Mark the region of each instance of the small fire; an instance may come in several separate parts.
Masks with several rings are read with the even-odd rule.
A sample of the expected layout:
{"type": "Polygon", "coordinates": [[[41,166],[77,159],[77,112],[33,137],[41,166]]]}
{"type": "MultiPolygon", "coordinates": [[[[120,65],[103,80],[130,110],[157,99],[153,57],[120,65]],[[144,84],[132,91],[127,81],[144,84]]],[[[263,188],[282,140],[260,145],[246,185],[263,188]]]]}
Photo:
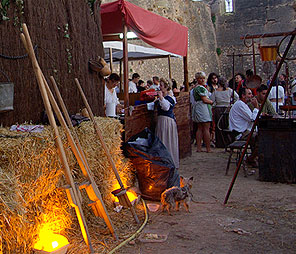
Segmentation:
{"type": "Polygon", "coordinates": [[[51,252],[61,248],[69,244],[67,238],[61,235],[53,233],[47,225],[45,225],[47,224],[43,225],[39,233],[39,238],[38,242],[34,245],[34,249],[38,250],[42,250],[47,252],[51,252]]]}
{"type": "MultiPolygon", "coordinates": [[[[128,191],[126,193],[131,203],[139,197],[134,193],[129,191],[128,191]]],[[[119,199],[116,197],[114,197],[114,202],[119,203],[119,199]]]]}

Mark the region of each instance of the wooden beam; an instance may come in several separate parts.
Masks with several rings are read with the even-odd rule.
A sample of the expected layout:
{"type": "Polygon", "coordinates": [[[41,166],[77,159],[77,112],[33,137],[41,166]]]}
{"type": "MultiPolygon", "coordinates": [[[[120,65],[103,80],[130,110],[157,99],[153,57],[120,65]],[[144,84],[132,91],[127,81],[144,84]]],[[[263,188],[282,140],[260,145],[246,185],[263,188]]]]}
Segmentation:
{"type": "Polygon", "coordinates": [[[168,55],[168,61],[169,75],[170,81],[172,78],[171,65],[171,55],[168,55]]]}
{"type": "Polygon", "coordinates": [[[129,106],[129,102],[128,85],[128,72],[129,74],[128,67],[128,52],[127,35],[127,27],[124,23],[123,43],[123,58],[124,56],[123,62],[124,82],[124,107],[126,110],[129,106]]]}
{"type": "Polygon", "coordinates": [[[184,71],[184,75],[185,91],[187,92],[189,91],[189,87],[188,76],[188,65],[187,56],[184,56],[183,59],[184,71]]]}
{"type": "Polygon", "coordinates": [[[296,35],[296,29],[293,31],[288,32],[272,33],[268,33],[252,35],[246,35],[239,38],[243,40],[246,39],[251,39],[262,38],[273,37],[277,37],[291,35],[296,35]]]}

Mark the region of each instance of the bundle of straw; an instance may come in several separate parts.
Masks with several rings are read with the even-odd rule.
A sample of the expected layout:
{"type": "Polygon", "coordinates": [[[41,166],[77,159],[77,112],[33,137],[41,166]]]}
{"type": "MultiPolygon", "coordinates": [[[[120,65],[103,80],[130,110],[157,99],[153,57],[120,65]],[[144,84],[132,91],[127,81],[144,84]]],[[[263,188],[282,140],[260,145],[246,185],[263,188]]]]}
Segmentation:
{"type": "MultiPolygon", "coordinates": [[[[0,237],[3,243],[3,253],[29,253],[38,237],[39,228],[45,223],[49,224],[54,232],[63,234],[74,241],[71,245],[72,251],[80,249],[80,253],[84,253],[81,247],[81,235],[74,211],[70,207],[64,190],[60,187],[65,184],[60,161],[54,141],[54,136],[51,127],[45,127],[43,133],[27,134],[10,131],[6,128],[0,128],[0,224],[1,230],[0,237]]],[[[132,227],[128,219],[122,222],[122,216],[112,213],[113,203],[113,198],[111,191],[119,187],[101,144],[96,135],[90,122],[83,122],[76,130],[78,136],[99,189],[102,195],[104,203],[115,218],[116,227],[122,229],[119,233],[125,235],[132,227]]],[[[106,118],[95,118],[102,132],[103,137],[115,163],[125,187],[133,186],[134,174],[131,164],[122,154],[120,150],[122,126],[117,120],[106,118]]],[[[77,183],[85,180],[71,151],[61,128],[59,128],[69,164],[77,183]]],[[[106,226],[102,220],[93,215],[90,209],[85,202],[83,205],[88,223],[92,225],[91,232],[106,234],[106,226]]],[[[95,237],[94,241],[102,248],[101,242],[95,237]]],[[[84,193],[83,197],[88,198],[84,193]]],[[[108,237],[108,241],[113,238],[108,237]]]]}

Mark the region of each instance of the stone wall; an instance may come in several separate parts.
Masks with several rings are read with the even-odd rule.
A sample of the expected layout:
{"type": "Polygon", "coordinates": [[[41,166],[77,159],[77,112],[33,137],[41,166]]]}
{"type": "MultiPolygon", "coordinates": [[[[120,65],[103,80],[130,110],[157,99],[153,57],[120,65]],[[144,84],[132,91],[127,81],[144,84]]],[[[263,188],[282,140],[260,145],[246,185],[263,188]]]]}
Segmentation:
{"type": "MultiPolygon", "coordinates": [[[[182,1],[176,0],[169,1],[153,0],[149,1],[139,0],[130,0],[131,3],[150,11],[179,23],[189,28],[189,41],[188,62],[189,82],[193,79],[195,73],[202,70],[209,74],[211,71],[219,72],[219,59],[216,53],[216,37],[214,27],[211,18],[211,12],[210,8],[206,3],[200,2],[193,2],[189,0],[182,1]]],[[[156,75],[160,77],[168,78],[168,60],[164,59],[158,59],[156,60],[150,60],[129,62],[129,76],[130,78],[133,72],[137,72],[141,75],[141,79],[145,81],[156,75]]],[[[183,82],[183,59],[173,58],[171,60],[172,78],[176,79],[177,83],[180,84],[183,82]]],[[[138,40],[131,40],[130,43],[148,46],[138,40]]],[[[111,2],[114,0],[108,0],[101,2],[104,3],[111,2]]],[[[117,71],[120,69],[117,66],[117,71]]]]}
{"type": "MultiPolygon", "coordinates": [[[[221,63],[221,70],[222,74],[229,78],[232,76],[232,57],[226,57],[234,52],[236,54],[245,54],[252,53],[252,47],[247,48],[240,38],[248,34],[253,34],[273,33],[294,31],[296,23],[296,0],[259,0],[255,1],[245,0],[233,0],[234,6],[234,13],[225,13],[224,0],[207,1],[211,6],[212,12],[212,16],[214,16],[218,48],[221,48],[222,53],[220,57],[221,63]]],[[[262,62],[260,56],[256,56],[256,66],[257,74],[266,78],[274,72],[276,65],[272,62],[262,62]]],[[[244,57],[235,57],[235,72],[244,72],[249,68],[253,69],[252,56],[246,56],[244,57]]],[[[259,53],[258,47],[259,43],[262,45],[272,45],[279,44],[283,37],[272,37],[274,38],[254,39],[255,45],[255,53],[259,53]]],[[[295,61],[287,61],[291,76],[296,74],[295,65],[295,61]]],[[[280,52],[283,52],[290,37],[283,41],[280,52]]],[[[295,40],[290,53],[295,52],[296,41],[295,40]]],[[[250,45],[251,40],[247,40],[245,44],[250,45]]],[[[284,72],[283,68],[280,72],[284,72]]]]}

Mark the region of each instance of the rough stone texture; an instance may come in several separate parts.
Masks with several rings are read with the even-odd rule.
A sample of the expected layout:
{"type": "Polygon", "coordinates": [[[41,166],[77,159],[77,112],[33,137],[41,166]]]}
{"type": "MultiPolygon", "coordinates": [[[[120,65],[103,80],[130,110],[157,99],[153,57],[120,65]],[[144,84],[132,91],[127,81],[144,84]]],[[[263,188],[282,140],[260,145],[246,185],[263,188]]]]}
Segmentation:
{"type": "MultiPolygon", "coordinates": [[[[155,0],[148,1],[140,0],[130,0],[131,3],[150,11],[179,23],[189,28],[189,42],[188,63],[189,81],[193,80],[194,74],[198,71],[204,71],[207,73],[214,71],[219,71],[219,59],[216,53],[216,37],[214,27],[211,18],[211,12],[209,6],[205,3],[201,2],[183,1],[174,0],[170,1],[166,0],[165,1],[155,0]]],[[[137,72],[141,75],[141,79],[146,81],[156,75],[160,77],[168,78],[169,73],[168,62],[166,59],[160,59],[156,60],[150,60],[129,62],[129,76],[130,78],[133,72],[137,72]]],[[[177,83],[180,85],[183,81],[183,59],[172,58],[171,60],[172,78],[176,79],[177,83]]],[[[145,45],[144,43],[138,40],[132,40],[130,43],[145,45]]],[[[106,0],[101,3],[113,2],[115,0],[106,0]]],[[[117,71],[119,70],[119,66],[117,66],[117,71]]]]}
{"type": "MultiPolygon", "coordinates": [[[[295,19],[296,13],[295,14],[296,1],[286,0],[270,0],[266,1],[234,0],[234,12],[230,14],[224,13],[224,0],[217,0],[215,1],[206,1],[211,5],[212,13],[216,18],[215,26],[218,46],[223,51],[220,57],[221,63],[221,72],[229,79],[232,75],[232,58],[227,56],[227,54],[237,54],[252,53],[252,47],[249,48],[245,47],[243,41],[239,38],[249,34],[273,33],[293,31],[296,23],[295,19]]],[[[261,60],[260,56],[256,56],[256,65],[257,73],[266,79],[275,70],[275,66],[271,61],[264,64],[261,60]]],[[[235,57],[235,72],[245,72],[246,69],[253,68],[252,60],[252,56],[235,57]]],[[[283,37],[272,37],[274,38],[254,39],[256,53],[259,53],[258,44],[265,45],[274,45],[279,42],[283,37]]],[[[295,75],[295,62],[288,61],[288,65],[290,70],[290,74],[295,75]]],[[[279,51],[283,53],[289,39],[285,39],[279,51]]],[[[290,51],[295,51],[295,41],[290,51]]],[[[252,40],[247,40],[249,46],[252,40]]],[[[284,72],[283,67],[281,72],[284,72]]]]}

